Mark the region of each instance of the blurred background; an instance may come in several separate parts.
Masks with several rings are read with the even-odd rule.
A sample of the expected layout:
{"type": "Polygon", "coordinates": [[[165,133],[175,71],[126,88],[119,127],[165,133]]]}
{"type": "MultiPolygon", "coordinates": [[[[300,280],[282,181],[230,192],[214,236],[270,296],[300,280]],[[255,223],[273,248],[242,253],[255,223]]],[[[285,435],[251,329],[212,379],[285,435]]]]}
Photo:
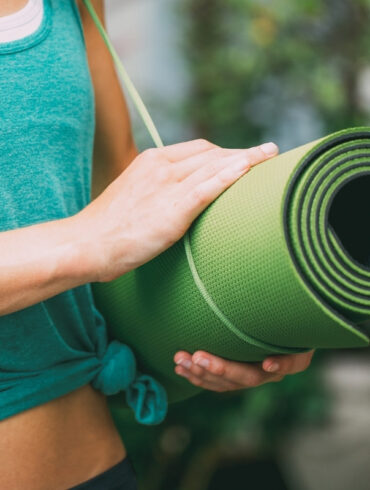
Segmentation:
{"type": "MultiPolygon", "coordinates": [[[[225,147],[242,148],[273,140],[282,152],[343,128],[370,124],[370,0],[105,0],[108,30],[120,57],[148,107],[165,145],[200,137],[225,147]]],[[[182,403],[171,406],[166,422],[157,427],[142,427],[135,423],[125,411],[112,412],[137,472],[141,490],[217,490],[221,489],[286,490],[369,490],[370,482],[370,350],[317,351],[310,368],[304,373],[286,377],[283,381],[240,392],[220,395],[208,392],[182,403]]],[[[140,150],[154,146],[130,99],[128,100],[136,142],[140,150]]]]}

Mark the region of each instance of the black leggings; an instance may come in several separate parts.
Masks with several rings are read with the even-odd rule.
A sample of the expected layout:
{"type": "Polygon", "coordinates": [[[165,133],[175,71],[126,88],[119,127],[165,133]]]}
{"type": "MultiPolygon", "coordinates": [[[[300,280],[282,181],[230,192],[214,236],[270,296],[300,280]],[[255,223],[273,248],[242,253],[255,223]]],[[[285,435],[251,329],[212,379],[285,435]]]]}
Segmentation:
{"type": "Polygon", "coordinates": [[[70,490],[137,490],[136,475],[133,467],[127,455],[123,460],[107,470],[89,480],[71,488],[70,490]]]}

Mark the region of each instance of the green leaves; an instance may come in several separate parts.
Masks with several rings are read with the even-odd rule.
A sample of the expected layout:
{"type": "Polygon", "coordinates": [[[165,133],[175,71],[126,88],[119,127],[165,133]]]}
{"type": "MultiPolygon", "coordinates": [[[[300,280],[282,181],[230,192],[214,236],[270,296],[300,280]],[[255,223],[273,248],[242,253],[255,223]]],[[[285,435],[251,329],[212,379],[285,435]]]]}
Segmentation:
{"type": "MultiPolygon", "coordinates": [[[[287,99],[278,95],[289,93],[292,101],[299,99],[310,103],[313,112],[319,115],[321,125],[327,133],[338,129],[337,122],[351,126],[361,118],[361,108],[353,106],[355,100],[356,80],[367,58],[370,43],[368,27],[370,12],[369,1],[343,0],[340,4],[331,0],[303,0],[297,3],[286,0],[201,0],[184,0],[183,11],[191,28],[191,35],[186,35],[185,51],[193,77],[194,97],[186,102],[188,116],[195,126],[202,130],[201,136],[210,139],[218,144],[226,144],[230,141],[240,147],[256,144],[255,137],[263,139],[270,125],[271,113],[261,113],[255,121],[245,110],[246,104],[254,106],[253,100],[274,97],[277,111],[283,114],[287,99]],[[264,83],[266,79],[274,78],[274,85],[264,83]]],[[[298,142],[292,139],[291,147],[298,142]]]]}

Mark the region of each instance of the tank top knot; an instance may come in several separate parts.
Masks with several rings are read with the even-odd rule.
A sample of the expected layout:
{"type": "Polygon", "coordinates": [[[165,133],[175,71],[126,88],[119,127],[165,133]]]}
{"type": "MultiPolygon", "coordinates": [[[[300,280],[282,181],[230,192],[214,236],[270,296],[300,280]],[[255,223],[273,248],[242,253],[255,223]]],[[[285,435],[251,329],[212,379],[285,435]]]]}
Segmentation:
{"type": "Polygon", "coordinates": [[[93,380],[92,386],[108,396],[116,394],[121,391],[126,391],[126,401],[129,406],[134,412],[136,420],[140,423],[150,425],[159,423],[163,421],[167,412],[167,397],[165,389],[152,377],[138,372],[136,368],[136,361],[132,350],[126,345],[116,340],[109,343],[105,353],[101,360],[102,364],[102,368],[93,380]]]}

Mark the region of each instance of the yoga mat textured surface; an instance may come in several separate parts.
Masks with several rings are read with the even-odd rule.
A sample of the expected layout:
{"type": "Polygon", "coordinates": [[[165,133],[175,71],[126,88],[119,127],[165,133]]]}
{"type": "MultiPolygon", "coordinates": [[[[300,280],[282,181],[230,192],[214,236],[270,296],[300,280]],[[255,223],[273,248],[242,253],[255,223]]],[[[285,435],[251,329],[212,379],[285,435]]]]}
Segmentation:
{"type": "Polygon", "coordinates": [[[253,168],[220,196],[196,219],[184,237],[169,249],[151,261],[109,283],[93,283],[96,304],[106,319],[110,336],[128,344],[134,351],[141,369],[151,374],[166,387],[170,401],[180,400],[196,393],[200,390],[174,373],[173,355],[179,350],[193,351],[202,349],[229,359],[241,361],[259,361],[271,354],[302,352],[312,348],[344,348],[368,346],[370,327],[370,238],[369,221],[370,199],[370,128],[354,128],[335,133],[282,154],[253,168]]]}

